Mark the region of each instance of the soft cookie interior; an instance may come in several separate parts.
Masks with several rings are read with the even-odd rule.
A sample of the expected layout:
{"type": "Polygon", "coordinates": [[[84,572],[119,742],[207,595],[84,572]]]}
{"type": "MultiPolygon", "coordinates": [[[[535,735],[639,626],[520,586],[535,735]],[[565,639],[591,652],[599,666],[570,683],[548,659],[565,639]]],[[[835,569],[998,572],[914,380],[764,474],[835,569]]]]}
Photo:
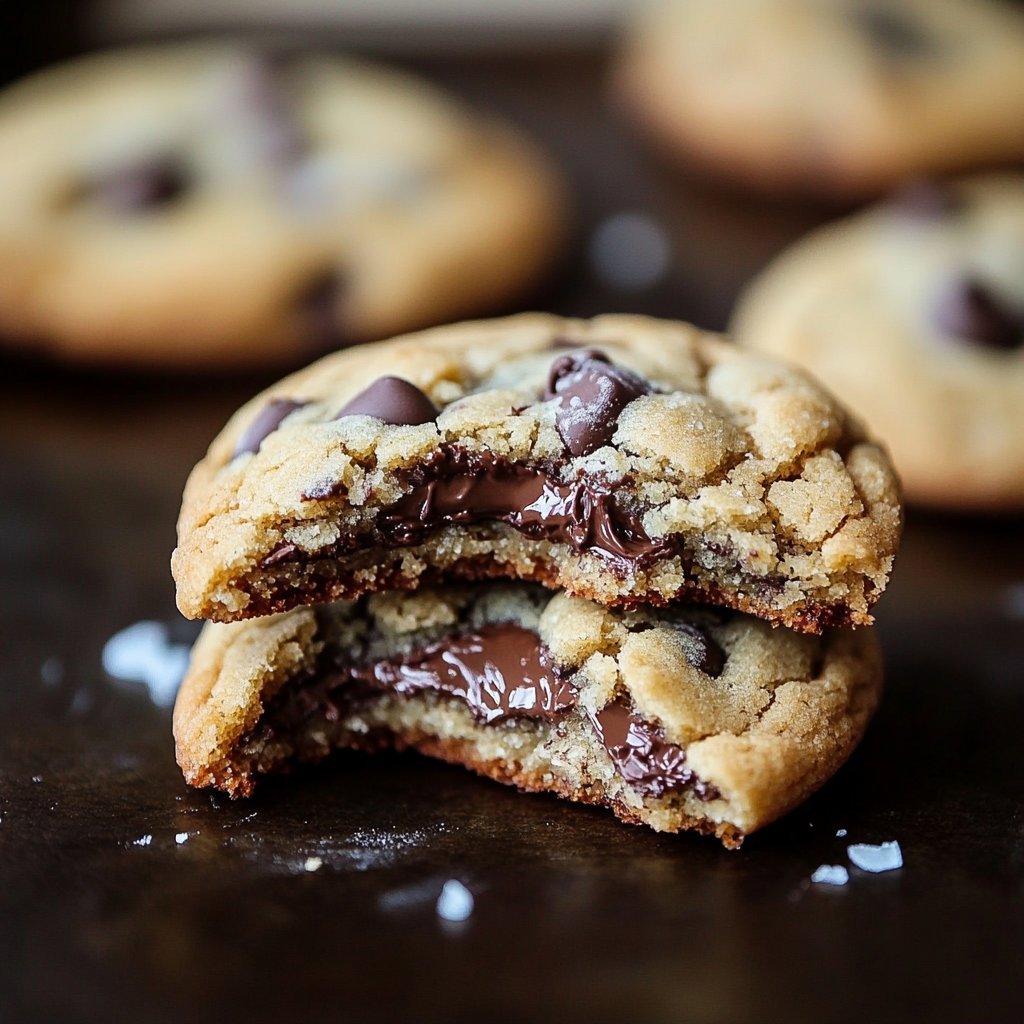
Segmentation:
{"type": "Polygon", "coordinates": [[[622,820],[668,831],[690,828],[718,836],[728,847],[797,804],[835,771],[857,743],[877,702],[880,679],[878,656],[870,630],[815,637],[774,630],[745,615],[706,609],[616,611],[529,585],[505,584],[393,593],[234,624],[207,624],[174,712],[178,758],[190,783],[247,796],[260,777],[323,758],[336,748],[413,748],[518,787],[608,807],[622,820]]]}
{"type": "Polygon", "coordinates": [[[901,526],[897,483],[886,458],[827,393],[801,374],[687,327],[623,317],[585,323],[530,316],[437,331],[334,356],[276,386],[237,414],[197,469],[186,491],[174,568],[182,612],[223,621],[277,612],[294,606],[457,578],[509,577],[539,582],[605,603],[663,603],[683,599],[721,604],[805,631],[871,621],[869,610],[886,584],[901,526]]]}

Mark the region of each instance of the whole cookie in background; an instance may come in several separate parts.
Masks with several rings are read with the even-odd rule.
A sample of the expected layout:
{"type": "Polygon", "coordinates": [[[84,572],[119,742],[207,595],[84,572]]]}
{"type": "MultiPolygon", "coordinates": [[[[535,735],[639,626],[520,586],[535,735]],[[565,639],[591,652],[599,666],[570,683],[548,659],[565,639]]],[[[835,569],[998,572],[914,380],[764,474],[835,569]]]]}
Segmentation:
{"type": "Polygon", "coordinates": [[[833,389],[890,447],[909,501],[948,508],[1004,510],[1024,508],[1024,176],[985,176],[945,186],[922,184],[910,186],[890,201],[818,231],[794,245],[752,283],[737,305],[732,330],[738,343],[798,362],[833,389]]]}
{"type": "Polygon", "coordinates": [[[366,601],[326,605],[238,623],[208,623],[196,645],[173,715],[178,760],[190,784],[248,796],[262,779],[345,748],[409,747],[525,789],[608,807],[621,819],[663,831],[698,829],[735,848],[749,834],[798,804],[835,772],[857,744],[877,704],[882,684],[881,662],[873,630],[831,631],[820,637],[802,636],[743,615],[691,608],[615,610],[524,584],[484,583],[449,589],[375,595],[366,601]]]}
{"type": "Polygon", "coordinates": [[[620,58],[616,83],[632,114],[676,156],[727,178],[766,191],[846,199],[878,194],[906,178],[1024,160],[1024,10],[999,0],[661,0],[635,22],[620,58]]]}
{"type": "Polygon", "coordinates": [[[88,363],[183,368],[242,368],[302,362],[333,348],[499,306],[533,281],[551,261],[563,227],[562,190],[544,158],[524,139],[503,125],[474,116],[427,85],[404,74],[336,56],[273,56],[222,42],[141,48],[92,56],[35,75],[0,94],[0,337],[6,343],[88,363]]]}

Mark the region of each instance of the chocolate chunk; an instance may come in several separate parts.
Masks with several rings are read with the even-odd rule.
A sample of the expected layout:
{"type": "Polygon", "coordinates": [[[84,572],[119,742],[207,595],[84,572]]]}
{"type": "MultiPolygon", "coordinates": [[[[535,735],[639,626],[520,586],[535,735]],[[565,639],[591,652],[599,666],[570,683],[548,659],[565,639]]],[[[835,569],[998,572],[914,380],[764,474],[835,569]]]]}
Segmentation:
{"type": "Polygon", "coordinates": [[[591,720],[617,771],[627,783],[642,794],[657,797],[670,790],[691,789],[698,798],[704,800],[715,799],[720,795],[716,789],[698,778],[692,769],[686,767],[686,751],[677,745],[666,742],[661,728],[638,717],[627,700],[619,698],[591,716],[591,720]]]}
{"type": "Polygon", "coordinates": [[[575,551],[593,553],[632,568],[666,553],[670,546],[663,540],[649,537],[643,526],[642,514],[628,511],[615,500],[614,490],[596,477],[587,475],[565,482],[540,466],[512,463],[486,452],[471,453],[454,446],[445,448],[420,469],[421,478],[406,496],[378,516],[378,529],[383,543],[394,547],[420,543],[430,532],[449,525],[467,525],[503,521],[531,538],[567,544],[575,551]]]}
{"type": "Polygon", "coordinates": [[[981,345],[1006,350],[1018,348],[1024,343],[1024,310],[1011,308],[976,279],[961,278],[948,283],[938,295],[932,310],[934,324],[941,332],[981,345]]]}
{"type": "Polygon", "coordinates": [[[288,399],[274,399],[269,402],[257,415],[243,433],[236,445],[233,455],[233,459],[244,453],[257,453],[264,439],[276,430],[291,413],[303,407],[309,403],[288,399]]]}
{"type": "Polygon", "coordinates": [[[305,350],[316,355],[323,355],[349,345],[352,340],[342,329],[342,299],[345,288],[345,276],[333,267],[315,278],[300,294],[295,302],[301,332],[300,343],[305,350]]]}
{"type": "Polygon", "coordinates": [[[936,40],[920,21],[909,12],[898,9],[898,4],[872,2],[855,7],[853,14],[857,26],[877,49],[887,57],[901,59],[920,59],[933,57],[936,52],[936,40]]]}
{"type": "Polygon", "coordinates": [[[336,415],[335,419],[356,415],[370,416],[392,425],[417,425],[435,421],[439,411],[427,396],[417,387],[404,379],[392,376],[385,376],[378,379],[348,402],[336,415]]]}
{"type": "Polygon", "coordinates": [[[588,349],[581,352],[562,356],[555,360],[550,369],[545,399],[560,398],[560,405],[556,413],[556,428],[573,457],[588,454],[609,443],[616,429],[618,415],[633,400],[654,390],[646,380],[626,368],[614,365],[601,351],[588,349]]]}
{"type": "Polygon", "coordinates": [[[889,204],[892,209],[899,214],[915,220],[938,220],[958,212],[962,206],[962,199],[948,183],[927,179],[917,179],[906,182],[891,198],[889,204]]]}
{"type": "Polygon", "coordinates": [[[178,162],[168,157],[152,157],[117,167],[93,181],[87,191],[106,207],[118,213],[129,214],[148,212],[170,204],[179,199],[189,187],[189,177],[184,167],[178,162]]]}

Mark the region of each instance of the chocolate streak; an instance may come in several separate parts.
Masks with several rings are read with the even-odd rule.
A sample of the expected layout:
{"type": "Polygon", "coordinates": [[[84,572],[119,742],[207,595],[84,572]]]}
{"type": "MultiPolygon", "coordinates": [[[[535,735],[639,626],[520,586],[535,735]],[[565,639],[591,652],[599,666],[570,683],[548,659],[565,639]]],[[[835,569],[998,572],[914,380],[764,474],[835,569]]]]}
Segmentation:
{"type": "Polygon", "coordinates": [[[626,510],[616,502],[613,487],[591,476],[563,483],[539,465],[512,463],[486,452],[472,453],[456,447],[443,450],[423,467],[422,478],[405,497],[379,515],[378,529],[385,545],[402,546],[420,543],[428,533],[448,525],[469,525],[499,521],[507,523],[531,539],[568,544],[576,552],[588,551],[620,563],[637,564],[664,555],[669,549],[668,542],[648,536],[640,515],[626,510]]]}
{"type": "MultiPolygon", "coordinates": [[[[403,656],[356,664],[337,663],[281,692],[279,701],[265,714],[256,731],[265,740],[299,728],[310,715],[320,712],[330,721],[338,721],[370,694],[393,693],[405,697],[429,692],[462,701],[477,720],[488,726],[516,717],[555,723],[577,704],[577,691],[571,680],[560,674],[536,633],[512,623],[492,623],[475,630],[452,634],[403,656]]],[[[665,741],[658,726],[637,717],[621,698],[589,718],[622,778],[641,794],[658,797],[670,790],[690,788],[700,800],[715,799],[719,794],[715,788],[699,779],[685,764],[685,750],[665,741]]]]}
{"type": "Polygon", "coordinates": [[[658,797],[668,790],[690,788],[700,800],[716,799],[721,795],[715,787],[698,778],[692,769],[685,766],[686,754],[683,748],[665,741],[661,729],[652,723],[638,717],[625,700],[617,699],[590,717],[620,776],[641,794],[658,797]]]}

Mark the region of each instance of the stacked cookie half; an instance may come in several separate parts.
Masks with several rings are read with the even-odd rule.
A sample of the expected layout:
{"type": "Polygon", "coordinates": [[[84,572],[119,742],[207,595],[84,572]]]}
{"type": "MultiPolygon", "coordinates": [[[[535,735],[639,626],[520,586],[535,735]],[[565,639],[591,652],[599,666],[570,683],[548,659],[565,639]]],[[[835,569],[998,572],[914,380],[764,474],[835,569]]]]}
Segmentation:
{"type": "Polygon", "coordinates": [[[731,846],[800,802],[839,768],[861,737],[881,693],[881,662],[870,628],[870,608],[887,583],[902,524],[897,483],[888,459],[827,392],[799,372],[685,325],[617,315],[582,321],[529,315],[442,329],[334,354],[269,389],[234,415],[187,483],[173,563],[181,611],[207,620],[174,712],[177,755],[188,782],[247,796],[262,776],[325,757],[335,748],[414,748],[517,786],[610,807],[619,818],[664,830],[699,829],[731,846]]]}

